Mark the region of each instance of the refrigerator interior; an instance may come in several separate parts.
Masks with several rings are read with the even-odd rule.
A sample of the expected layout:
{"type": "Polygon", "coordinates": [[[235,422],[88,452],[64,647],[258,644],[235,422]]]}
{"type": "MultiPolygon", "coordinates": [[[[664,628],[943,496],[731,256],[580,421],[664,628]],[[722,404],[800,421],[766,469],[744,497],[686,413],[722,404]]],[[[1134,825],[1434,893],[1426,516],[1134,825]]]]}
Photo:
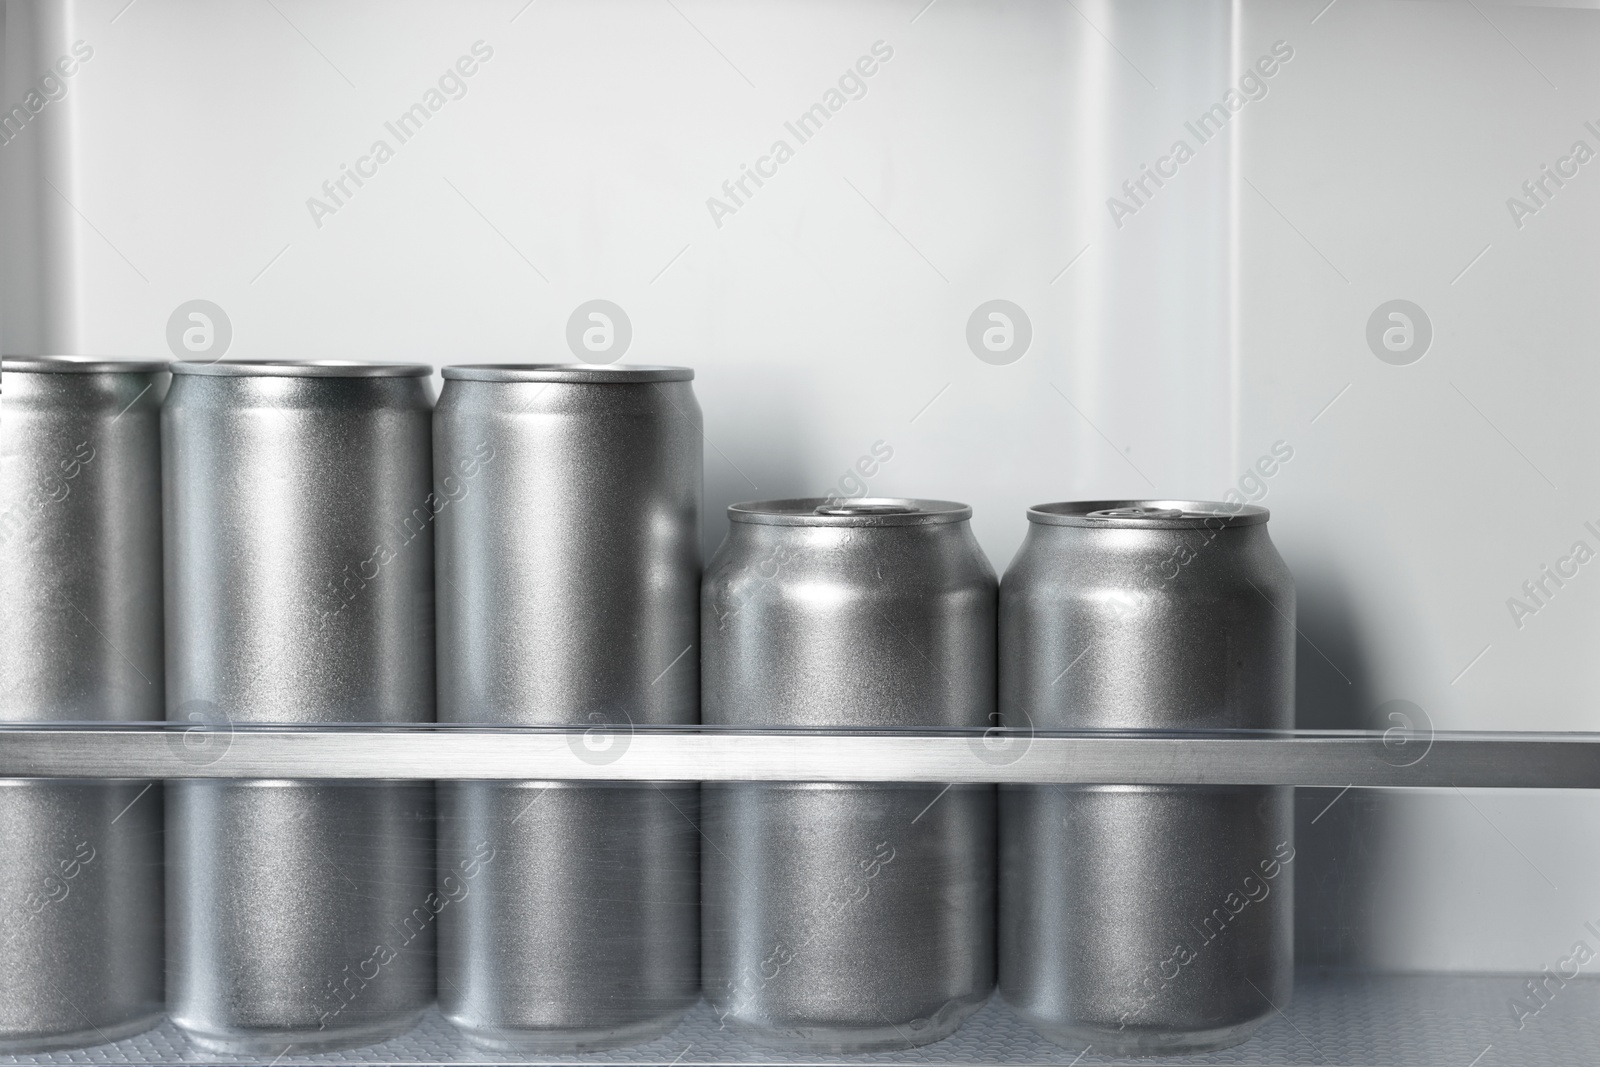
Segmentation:
{"type": "MultiPolygon", "coordinates": [[[[1424,0],[767,0],[503,0],[463,3],[272,0],[5,0],[0,59],[0,350],[133,357],[681,364],[692,367],[705,421],[704,556],[727,535],[726,507],[745,500],[827,495],[943,498],[972,504],[976,537],[997,572],[1017,553],[1029,505],[1066,499],[1237,499],[1265,505],[1298,589],[1296,727],[1362,731],[1422,748],[1451,731],[1592,731],[1600,584],[1585,565],[1600,547],[1600,495],[1589,436],[1600,387],[1593,351],[1600,150],[1600,12],[1594,4],[1424,0]]],[[[1184,1063],[1586,1063],[1600,994],[1586,975],[1530,1001],[1526,981],[1600,939],[1600,803],[1590,789],[1477,788],[1469,778],[1409,789],[1320,783],[1295,792],[1297,995],[1250,1043],[1184,1063]]],[[[869,1056],[887,1062],[1069,1063],[1075,1054],[1039,1040],[994,1000],[943,1043],[869,1056]]],[[[577,1058],[617,1063],[791,1062],[731,1036],[703,1002],[681,1028],[649,1045],[577,1058]]],[[[465,1047],[435,1011],[405,1037],[353,1052],[281,1062],[408,1063],[528,1062],[465,1047]]],[[[0,1061],[99,1063],[269,1062],[197,1052],[166,1025],[111,1045],[0,1061]]]]}

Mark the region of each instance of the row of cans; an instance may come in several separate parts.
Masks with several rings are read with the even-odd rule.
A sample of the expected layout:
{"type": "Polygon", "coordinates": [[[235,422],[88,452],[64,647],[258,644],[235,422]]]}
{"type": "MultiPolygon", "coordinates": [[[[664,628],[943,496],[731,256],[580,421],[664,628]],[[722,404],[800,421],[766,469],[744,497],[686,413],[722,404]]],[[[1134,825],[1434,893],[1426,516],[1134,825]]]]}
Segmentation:
{"type": "MultiPolygon", "coordinates": [[[[0,439],[0,720],[178,722],[193,728],[168,736],[185,761],[221,759],[229,722],[968,730],[976,759],[1001,760],[1027,730],[1292,727],[1295,592],[1258,507],[1175,501],[1061,503],[1030,509],[1028,535],[1001,583],[973,537],[968,506],[923,499],[790,499],[732,506],[727,540],[701,573],[702,428],[688,368],[515,365],[447,366],[436,406],[425,365],[316,362],[129,363],[61,357],[5,361],[0,439]]],[[[498,1051],[558,1053],[626,1046],[667,1033],[704,994],[720,1023],[769,1042],[834,1054],[919,1045],[950,1035],[994,990],[1051,1041],[1110,1052],[1190,1051],[1240,1042],[1291,995],[1293,846],[1289,790],[1257,787],[1078,787],[805,783],[340,782],[187,779],[180,781],[0,781],[0,899],[9,900],[0,971],[0,1051],[93,1045],[145,1029],[165,1013],[202,1048],[265,1056],[371,1044],[407,1030],[434,1000],[471,1041],[498,1051]]]]}

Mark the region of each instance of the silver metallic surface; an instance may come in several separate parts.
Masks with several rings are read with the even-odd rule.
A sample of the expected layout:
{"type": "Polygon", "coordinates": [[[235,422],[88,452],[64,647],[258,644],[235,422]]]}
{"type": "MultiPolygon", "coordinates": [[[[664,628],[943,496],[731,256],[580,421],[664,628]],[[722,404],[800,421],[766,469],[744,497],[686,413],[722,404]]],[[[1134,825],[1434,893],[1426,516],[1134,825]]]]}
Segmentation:
{"type": "MultiPolygon", "coordinates": [[[[176,758],[197,767],[227,760],[232,723],[421,723],[433,720],[432,530],[437,503],[430,493],[430,394],[424,366],[318,362],[178,364],[162,418],[167,604],[168,718],[193,725],[170,738],[176,758]]],[[[433,790],[428,784],[257,782],[175,782],[168,785],[168,992],[172,1017],[193,1039],[212,1050],[272,1055],[363,1044],[406,1029],[434,996],[433,790]]]]}
{"type": "MultiPolygon", "coordinates": [[[[163,718],[159,411],[165,364],[34,356],[0,362],[5,405],[0,426],[0,719],[13,722],[122,722],[163,718]]],[[[0,1053],[92,1045],[153,1026],[162,1012],[160,790],[148,782],[21,781],[0,779],[0,1009],[0,1053]]]]}
{"type": "Polygon", "coordinates": [[[0,898],[7,903],[0,920],[0,1054],[83,1048],[141,1032],[159,1023],[163,1012],[162,955],[162,790],[148,781],[90,782],[67,779],[45,782],[0,781],[0,898]]]}
{"type": "Polygon", "coordinates": [[[440,895],[459,895],[459,903],[442,914],[440,940],[441,1007],[474,1044],[501,1051],[577,1052],[626,1046],[651,1040],[672,1029],[698,998],[698,787],[520,781],[500,783],[440,783],[440,895]]]}
{"type": "MultiPolygon", "coordinates": [[[[721,1019],[765,1042],[834,1053],[925,1044],[947,1036],[988,997],[994,983],[995,801],[991,786],[801,784],[704,786],[703,964],[705,992],[721,1019]]],[[[809,498],[730,507],[730,533],[710,564],[702,592],[703,717],[707,724],[765,727],[985,728],[994,715],[996,578],[970,532],[970,507],[938,501],[864,499],[838,504],[809,498]]]]}
{"type": "MultiPolygon", "coordinates": [[[[1292,790],[1251,787],[1173,788],[1133,785],[1065,788],[1009,787],[1001,790],[1000,984],[1002,995],[1044,1035],[1070,1048],[1089,1043],[1104,1053],[1149,1054],[1203,1050],[1238,1043],[1287,1002],[1292,990],[1292,790]]],[[[1031,508],[1028,536],[1002,582],[1000,715],[1005,726],[1039,729],[1288,728],[1293,724],[1294,594],[1292,578],[1266,533],[1266,509],[1180,501],[1104,501],[1031,508]]]]}
{"type": "MultiPolygon", "coordinates": [[[[449,368],[435,419],[435,490],[445,501],[438,523],[440,718],[443,722],[582,726],[597,732],[566,738],[576,761],[602,771],[625,753],[633,725],[697,724],[699,544],[703,454],[700,412],[687,368],[549,365],[449,368]]],[[[440,916],[440,1006],[474,1043],[494,1049],[551,1052],[585,1051],[644,1042],[670,1030],[699,997],[697,785],[516,783],[440,783],[439,875],[442,894],[454,879],[464,884],[462,902],[440,916]]]]}
{"type": "Polygon", "coordinates": [[[254,780],[172,783],[167,794],[169,987],[172,1019],[203,1049],[273,1056],[290,1049],[309,1052],[374,1043],[410,1028],[432,1000],[435,932],[439,915],[451,905],[433,886],[434,800],[431,786],[254,780]]]}
{"type": "Polygon", "coordinates": [[[435,418],[434,479],[441,505],[438,520],[440,721],[568,725],[692,724],[698,721],[698,661],[690,652],[698,640],[699,531],[703,465],[700,411],[685,368],[496,366],[449,367],[435,418]]]}
{"type": "Polygon", "coordinates": [[[39,357],[3,360],[3,418],[0,422],[0,718],[9,721],[131,721],[163,718],[161,614],[161,466],[159,418],[165,379],[162,363],[39,357]]]}

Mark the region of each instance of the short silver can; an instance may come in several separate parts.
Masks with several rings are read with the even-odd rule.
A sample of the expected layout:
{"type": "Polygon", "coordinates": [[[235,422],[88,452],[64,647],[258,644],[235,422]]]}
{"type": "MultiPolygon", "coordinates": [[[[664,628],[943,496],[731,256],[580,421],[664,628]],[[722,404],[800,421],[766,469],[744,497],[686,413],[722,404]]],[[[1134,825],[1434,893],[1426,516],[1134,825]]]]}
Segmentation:
{"type": "MultiPolygon", "coordinates": [[[[721,1021],[763,1042],[834,1055],[920,1045],[946,1037],[988,997],[995,979],[995,789],[991,786],[801,783],[704,786],[703,965],[706,994],[721,1021]]],[[[943,501],[885,498],[844,501],[796,498],[730,507],[730,532],[708,568],[702,592],[703,717],[706,724],[750,728],[841,728],[950,730],[979,732],[993,725],[996,677],[996,577],[970,531],[970,507],[943,501]]]]}
{"type": "MultiPolygon", "coordinates": [[[[1050,1040],[1111,1055],[1177,1054],[1236,1045],[1288,1002],[1292,991],[1292,789],[1264,787],[1123,786],[1001,788],[1000,988],[1002,996],[1050,1040]]],[[[1029,533],[1002,581],[1000,604],[1000,713],[1003,726],[1019,730],[1190,729],[1280,730],[1293,727],[1295,608],[1293,578],[1268,537],[1265,508],[1192,501],[1096,501],[1042,505],[1029,510],[1029,533]]]]}

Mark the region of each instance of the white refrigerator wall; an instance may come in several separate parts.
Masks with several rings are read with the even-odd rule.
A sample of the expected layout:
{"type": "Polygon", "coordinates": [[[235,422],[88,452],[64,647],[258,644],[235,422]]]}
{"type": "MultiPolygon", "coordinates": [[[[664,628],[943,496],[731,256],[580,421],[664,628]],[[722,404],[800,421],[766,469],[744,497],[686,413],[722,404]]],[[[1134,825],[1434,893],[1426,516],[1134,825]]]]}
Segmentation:
{"type": "MultiPolygon", "coordinates": [[[[1249,108],[1240,159],[1239,431],[1243,462],[1279,438],[1293,443],[1296,455],[1269,483],[1274,537],[1295,573],[1299,591],[1298,722],[1305,727],[1597,730],[1600,607],[1600,494],[1592,440],[1600,368],[1595,359],[1597,260],[1593,253],[1600,203],[1600,10],[1462,3],[1321,1],[1309,5],[1260,3],[1245,9],[1246,40],[1292,40],[1297,54],[1266,100],[1249,108]]],[[[1540,968],[1562,958],[1600,917],[1600,871],[1586,842],[1600,826],[1594,795],[1445,793],[1344,799],[1310,825],[1332,796],[1302,796],[1300,901],[1336,922],[1301,921],[1302,955],[1349,956],[1384,967],[1540,968]]]]}
{"type": "MultiPolygon", "coordinates": [[[[693,365],[706,421],[707,554],[736,500],[834,492],[946,497],[974,504],[977,536],[1001,571],[1021,541],[1027,505],[1067,498],[1246,495],[1272,507],[1274,536],[1300,582],[1300,724],[1407,729],[1397,760],[1424,749],[1428,729],[1593,729],[1600,523],[1586,413],[1595,408],[1593,241],[1600,184],[1600,13],[1589,9],[1391,0],[1290,3],[912,0],[508,0],[492,3],[117,0],[5,3],[0,202],[4,351],[216,356],[470,362],[618,358],[693,365]]],[[[1600,911],[1600,869],[1579,841],[1600,828],[1590,796],[1301,792],[1300,945],[1303,959],[1409,969],[1535,970],[1563,955],[1600,911]]]]}

